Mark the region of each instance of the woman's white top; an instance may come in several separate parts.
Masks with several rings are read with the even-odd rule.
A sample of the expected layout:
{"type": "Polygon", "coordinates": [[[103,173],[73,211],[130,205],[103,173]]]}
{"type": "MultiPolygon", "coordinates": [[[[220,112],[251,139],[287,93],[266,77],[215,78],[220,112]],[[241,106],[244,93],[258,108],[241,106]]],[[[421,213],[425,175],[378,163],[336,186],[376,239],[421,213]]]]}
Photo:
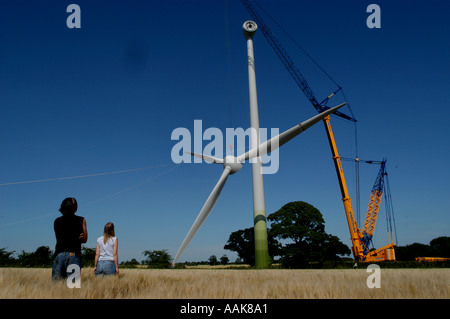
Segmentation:
{"type": "Polygon", "coordinates": [[[114,260],[113,253],[113,249],[116,241],[116,237],[111,237],[106,243],[105,245],[104,241],[104,237],[102,236],[97,239],[97,244],[99,245],[100,253],[99,260],[114,260]]]}

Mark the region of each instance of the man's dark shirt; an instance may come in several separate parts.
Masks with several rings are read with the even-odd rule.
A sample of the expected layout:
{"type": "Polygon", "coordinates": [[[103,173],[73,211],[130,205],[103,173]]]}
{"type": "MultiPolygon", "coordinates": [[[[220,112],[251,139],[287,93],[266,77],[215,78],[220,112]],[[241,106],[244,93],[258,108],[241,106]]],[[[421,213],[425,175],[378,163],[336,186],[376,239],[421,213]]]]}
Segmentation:
{"type": "Polygon", "coordinates": [[[83,217],[74,215],[64,215],[54,220],[54,229],[56,237],[56,241],[55,256],[61,252],[74,252],[76,255],[81,256],[81,241],[79,238],[80,234],[83,233],[83,217]]]}

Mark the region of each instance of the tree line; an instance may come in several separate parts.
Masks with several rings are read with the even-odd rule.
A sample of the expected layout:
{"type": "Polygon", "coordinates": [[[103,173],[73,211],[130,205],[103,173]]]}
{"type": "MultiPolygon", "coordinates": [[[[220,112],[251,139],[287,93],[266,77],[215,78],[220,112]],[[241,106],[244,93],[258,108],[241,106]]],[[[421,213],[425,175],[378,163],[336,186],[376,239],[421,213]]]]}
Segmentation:
{"type": "MultiPolygon", "coordinates": [[[[29,252],[21,251],[16,258],[13,256],[15,251],[7,251],[6,248],[0,248],[0,267],[51,267],[53,263],[54,253],[48,246],[40,246],[33,252],[29,252]]],[[[144,265],[150,268],[166,268],[170,267],[172,258],[166,249],[161,250],[146,250],[141,254],[146,258],[140,262],[133,258],[131,261],[125,261],[121,262],[121,265],[130,267],[138,265],[144,265]]],[[[95,262],[95,257],[96,249],[94,248],[82,247],[82,267],[93,267],[95,262]]]]}
{"type": "MultiPolygon", "coordinates": [[[[311,264],[316,268],[341,265],[344,261],[349,264],[355,261],[349,256],[352,251],[335,236],[325,232],[325,222],[322,215],[318,209],[304,201],[290,202],[267,217],[268,225],[268,234],[269,254],[272,259],[272,263],[278,263],[284,268],[311,268],[311,264]]],[[[415,261],[415,257],[450,257],[450,237],[439,237],[430,241],[429,245],[417,243],[409,245],[395,247],[396,258],[398,262],[409,261],[415,261]]],[[[42,246],[37,248],[35,252],[28,252],[22,251],[15,259],[13,251],[8,251],[4,248],[0,248],[0,267],[52,267],[53,253],[48,246],[42,246]]],[[[242,229],[231,233],[224,249],[236,252],[238,257],[235,263],[254,265],[254,235],[253,228],[242,229]]],[[[121,266],[132,267],[142,265],[152,268],[170,268],[172,257],[165,248],[161,250],[146,250],[141,254],[146,258],[140,262],[135,259],[128,261],[121,262],[121,266]]],[[[82,247],[82,266],[94,266],[95,248],[82,247]]],[[[213,254],[208,261],[198,262],[188,262],[183,265],[204,264],[216,265],[229,263],[229,259],[225,254],[219,259],[213,254]]]]}
{"type": "MultiPolygon", "coordinates": [[[[335,236],[325,232],[325,222],[320,211],[313,206],[303,201],[289,203],[267,217],[268,225],[268,234],[269,254],[272,258],[272,262],[281,263],[283,268],[295,268],[352,267],[355,261],[350,255],[352,251],[335,236]]],[[[395,247],[396,262],[385,262],[387,267],[416,267],[420,265],[414,261],[418,257],[443,257],[450,258],[450,237],[443,236],[431,240],[429,245],[417,243],[409,245],[395,247]]],[[[245,264],[254,265],[254,240],[253,227],[233,232],[224,248],[230,250],[235,251],[245,264]]],[[[450,267],[450,261],[434,264],[443,267],[450,267]]]]}

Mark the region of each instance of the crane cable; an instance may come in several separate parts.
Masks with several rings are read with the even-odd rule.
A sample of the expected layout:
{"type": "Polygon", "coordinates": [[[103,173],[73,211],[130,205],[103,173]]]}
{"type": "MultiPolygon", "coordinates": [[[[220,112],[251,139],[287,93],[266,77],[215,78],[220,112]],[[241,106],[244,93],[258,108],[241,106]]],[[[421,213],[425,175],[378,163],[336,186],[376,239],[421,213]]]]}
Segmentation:
{"type": "Polygon", "coordinates": [[[384,191],[385,197],[386,217],[386,221],[389,240],[390,243],[394,243],[394,235],[395,237],[395,244],[398,245],[398,241],[396,227],[394,211],[393,207],[392,198],[390,190],[390,186],[387,172],[385,172],[385,176],[384,191]]]}
{"type": "Polygon", "coordinates": [[[225,31],[226,53],[227,75],[227,89],[229,113],[229,123],[230,127],[234,127],[231,125],[233,124],[232,117],[232,105],[231,84],[231,73],[230,58],[231,60],[230,53],[230,36],[229,15],[229,5],[228,0],[225,0],[225,24],[226,22],[225,31]]]}
{"type": "Polygon", "coordinates": [[[342,88],[341,87],[324,69],[300,44],[275,20],[258,2],[254,1],[253,3],[264,12],[271,21],[289,38],[306,56],[324,73],[338,88],[342,88]]]}
{"type": "MultiPolygon", "coordinates": [[[[225,32],[226,52],[226,56],[227,78],[227,95],[228,99],[227,100],[228,106],[229,124],[228,122],[230,128],[233,128],[233,109],[231,77],[231,64],[230,59],[231,61],[230,50],[230,34],[229,11],[229,1],[225,0],[225,32]]],[[[233,145],[229,145],[229,150],[225,149],[226,153],[229,151],[232,156],[234,155],[233,145]]]]}

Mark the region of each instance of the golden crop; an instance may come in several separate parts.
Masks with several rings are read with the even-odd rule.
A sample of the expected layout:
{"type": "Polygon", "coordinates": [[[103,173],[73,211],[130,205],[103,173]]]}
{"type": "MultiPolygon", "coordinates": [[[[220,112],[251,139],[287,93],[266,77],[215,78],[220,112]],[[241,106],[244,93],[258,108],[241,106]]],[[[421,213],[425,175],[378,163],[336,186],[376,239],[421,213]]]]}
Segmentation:
{"type": "Polygon", "coordinates": [[[278,269],[264,270],[242,269],[185,269],[181,270],[121,269],[118,276],[95,278],[92,268],[83,268],[81,272],[81,288],[67,288],[65,281],[54,283],[51,279],[51,269],[15,268],[0,268],[0,298],[56,298],[91,298],[100,299],[104,298],[196,299],[274,299],[327,298],[387,298],[391,299],[402,298],[421,298],[448,299],[450,295],[450,269],[381,269],[381,288],[369,289],[365,283],[369,274],[364,269],[328,270],[288,270],[278,269]]]}

